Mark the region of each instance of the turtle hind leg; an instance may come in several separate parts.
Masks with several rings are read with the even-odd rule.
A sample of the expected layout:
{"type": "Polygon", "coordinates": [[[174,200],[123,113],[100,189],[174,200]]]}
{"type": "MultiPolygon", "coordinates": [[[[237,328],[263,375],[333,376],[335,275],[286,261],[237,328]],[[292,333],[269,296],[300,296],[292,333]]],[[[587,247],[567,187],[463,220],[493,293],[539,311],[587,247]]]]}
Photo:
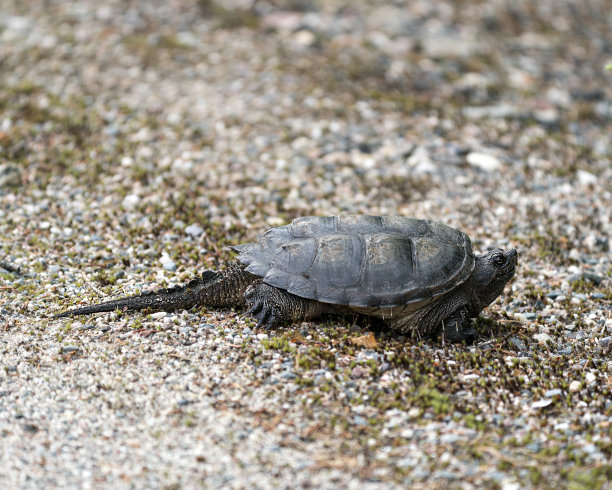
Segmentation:
{"type": "Polygon", "coordinates": [[[316,318],[325,312],[323,304],[314,300],[302,298],[264,283],[257,283],[249,286],[244,293],[244,297],[249,307],[246,313],[251,315],[258,321],[257,328],[264,327],[266,330],[277,327],[284,323],[294,323],[300,321],[304,321],[316,318]]]}
{"type": "Polygon", "coordinates": [[[460,308],[451,315],[443,320],[442,325],[443,323],[442,333],[444,341],[455,343],[465,342],[467,344],[472,344],[476,339],[478,335],[476,330],[473,325],[466,308],[460,308]]]}

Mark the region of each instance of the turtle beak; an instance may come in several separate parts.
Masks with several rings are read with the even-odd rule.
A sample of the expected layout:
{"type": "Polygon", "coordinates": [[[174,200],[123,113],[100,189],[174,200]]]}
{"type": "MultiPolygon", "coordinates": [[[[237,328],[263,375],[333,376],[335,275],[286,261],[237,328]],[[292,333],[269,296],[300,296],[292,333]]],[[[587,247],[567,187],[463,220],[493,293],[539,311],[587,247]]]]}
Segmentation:
{"type": "Polygon", "coordinates": [[[512,266],[516,266],[518,262],[518,254],[516,250],[517,249],[510,249],[506,251],[505,252],[505,253],[507,261],[507,265],[512,266]]]}
{"type": "Polygon", "coordinates": [[[518,262],[518,254],[516,249],[509,249],[503,252],[506,259],[506,263],[503,267],[501,272],[504,276],[508,275],[508,280],[513,277],[515,273],[515,269],[518,262]]]}

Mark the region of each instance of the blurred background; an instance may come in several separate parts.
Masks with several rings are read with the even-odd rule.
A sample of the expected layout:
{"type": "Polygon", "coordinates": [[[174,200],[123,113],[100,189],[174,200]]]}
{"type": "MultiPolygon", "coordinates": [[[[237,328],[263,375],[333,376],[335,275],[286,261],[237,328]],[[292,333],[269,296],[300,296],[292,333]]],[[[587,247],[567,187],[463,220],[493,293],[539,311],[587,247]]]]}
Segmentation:
{"type": "Polygon", "coordinates": [[[250,1],[2,1],[0,28],[0,154],[4,189],[21,208],[25,219],[37,218],[18,234],[48,236],[35,223],[47,218],[59,228],[55,238],[62,243],[66,227],[81,233],[101,233],[114,223],[118,239],[129,228],[139,235],[172,233],[194,223],[206,229],[220,225],[225,232],[237,230],[236,240],[252,226],[257,232],[300,215],[350,213],[399,214],[440,219],[466,228],[479,239],[520,241],[536,247],[543,236],[566,257],[574,247],[580,253],[605,250],[609,234],[612,74],[603,68],[612,58],[612,10],[608,1],[438,1],[434,2],[250,1]]]}

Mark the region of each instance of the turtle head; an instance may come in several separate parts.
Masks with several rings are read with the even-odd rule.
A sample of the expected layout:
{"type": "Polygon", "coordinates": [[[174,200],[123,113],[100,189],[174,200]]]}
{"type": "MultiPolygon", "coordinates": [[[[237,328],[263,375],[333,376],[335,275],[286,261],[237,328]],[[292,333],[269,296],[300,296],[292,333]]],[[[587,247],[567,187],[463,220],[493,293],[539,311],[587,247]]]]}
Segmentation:
{"type": "Polygon", "coordinates": [[[504,250],[500,249],[496,249],[482,255],[477,256],[475,267],[472,278],[474,290],[478,299],[478,308],[479,312],[494,301],[502,293],[506,283],[510,281],[514,275],[517,262],[517,251],[513,249],[504,250]]]}

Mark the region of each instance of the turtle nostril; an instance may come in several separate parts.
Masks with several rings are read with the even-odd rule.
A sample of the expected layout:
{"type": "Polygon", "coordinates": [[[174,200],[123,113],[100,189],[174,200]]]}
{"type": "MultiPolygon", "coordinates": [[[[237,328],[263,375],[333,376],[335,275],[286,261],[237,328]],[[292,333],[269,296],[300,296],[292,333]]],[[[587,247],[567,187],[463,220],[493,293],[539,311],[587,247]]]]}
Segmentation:
{"type": "Polygon", "coordinates": [[[511,249],[508,251],[509,257],[509,262],[510,262],[514,265],[516,265],[518,261],[518,254],[516,250],[517,249],[511,249]]]}
{"type": "Polygon", "coordinates": [[[515,264],[517,261],[518,254],[516,250],[517,249],[509,249],[504,252],[504,255],[506,259],[507,264],[515,264]]]}

